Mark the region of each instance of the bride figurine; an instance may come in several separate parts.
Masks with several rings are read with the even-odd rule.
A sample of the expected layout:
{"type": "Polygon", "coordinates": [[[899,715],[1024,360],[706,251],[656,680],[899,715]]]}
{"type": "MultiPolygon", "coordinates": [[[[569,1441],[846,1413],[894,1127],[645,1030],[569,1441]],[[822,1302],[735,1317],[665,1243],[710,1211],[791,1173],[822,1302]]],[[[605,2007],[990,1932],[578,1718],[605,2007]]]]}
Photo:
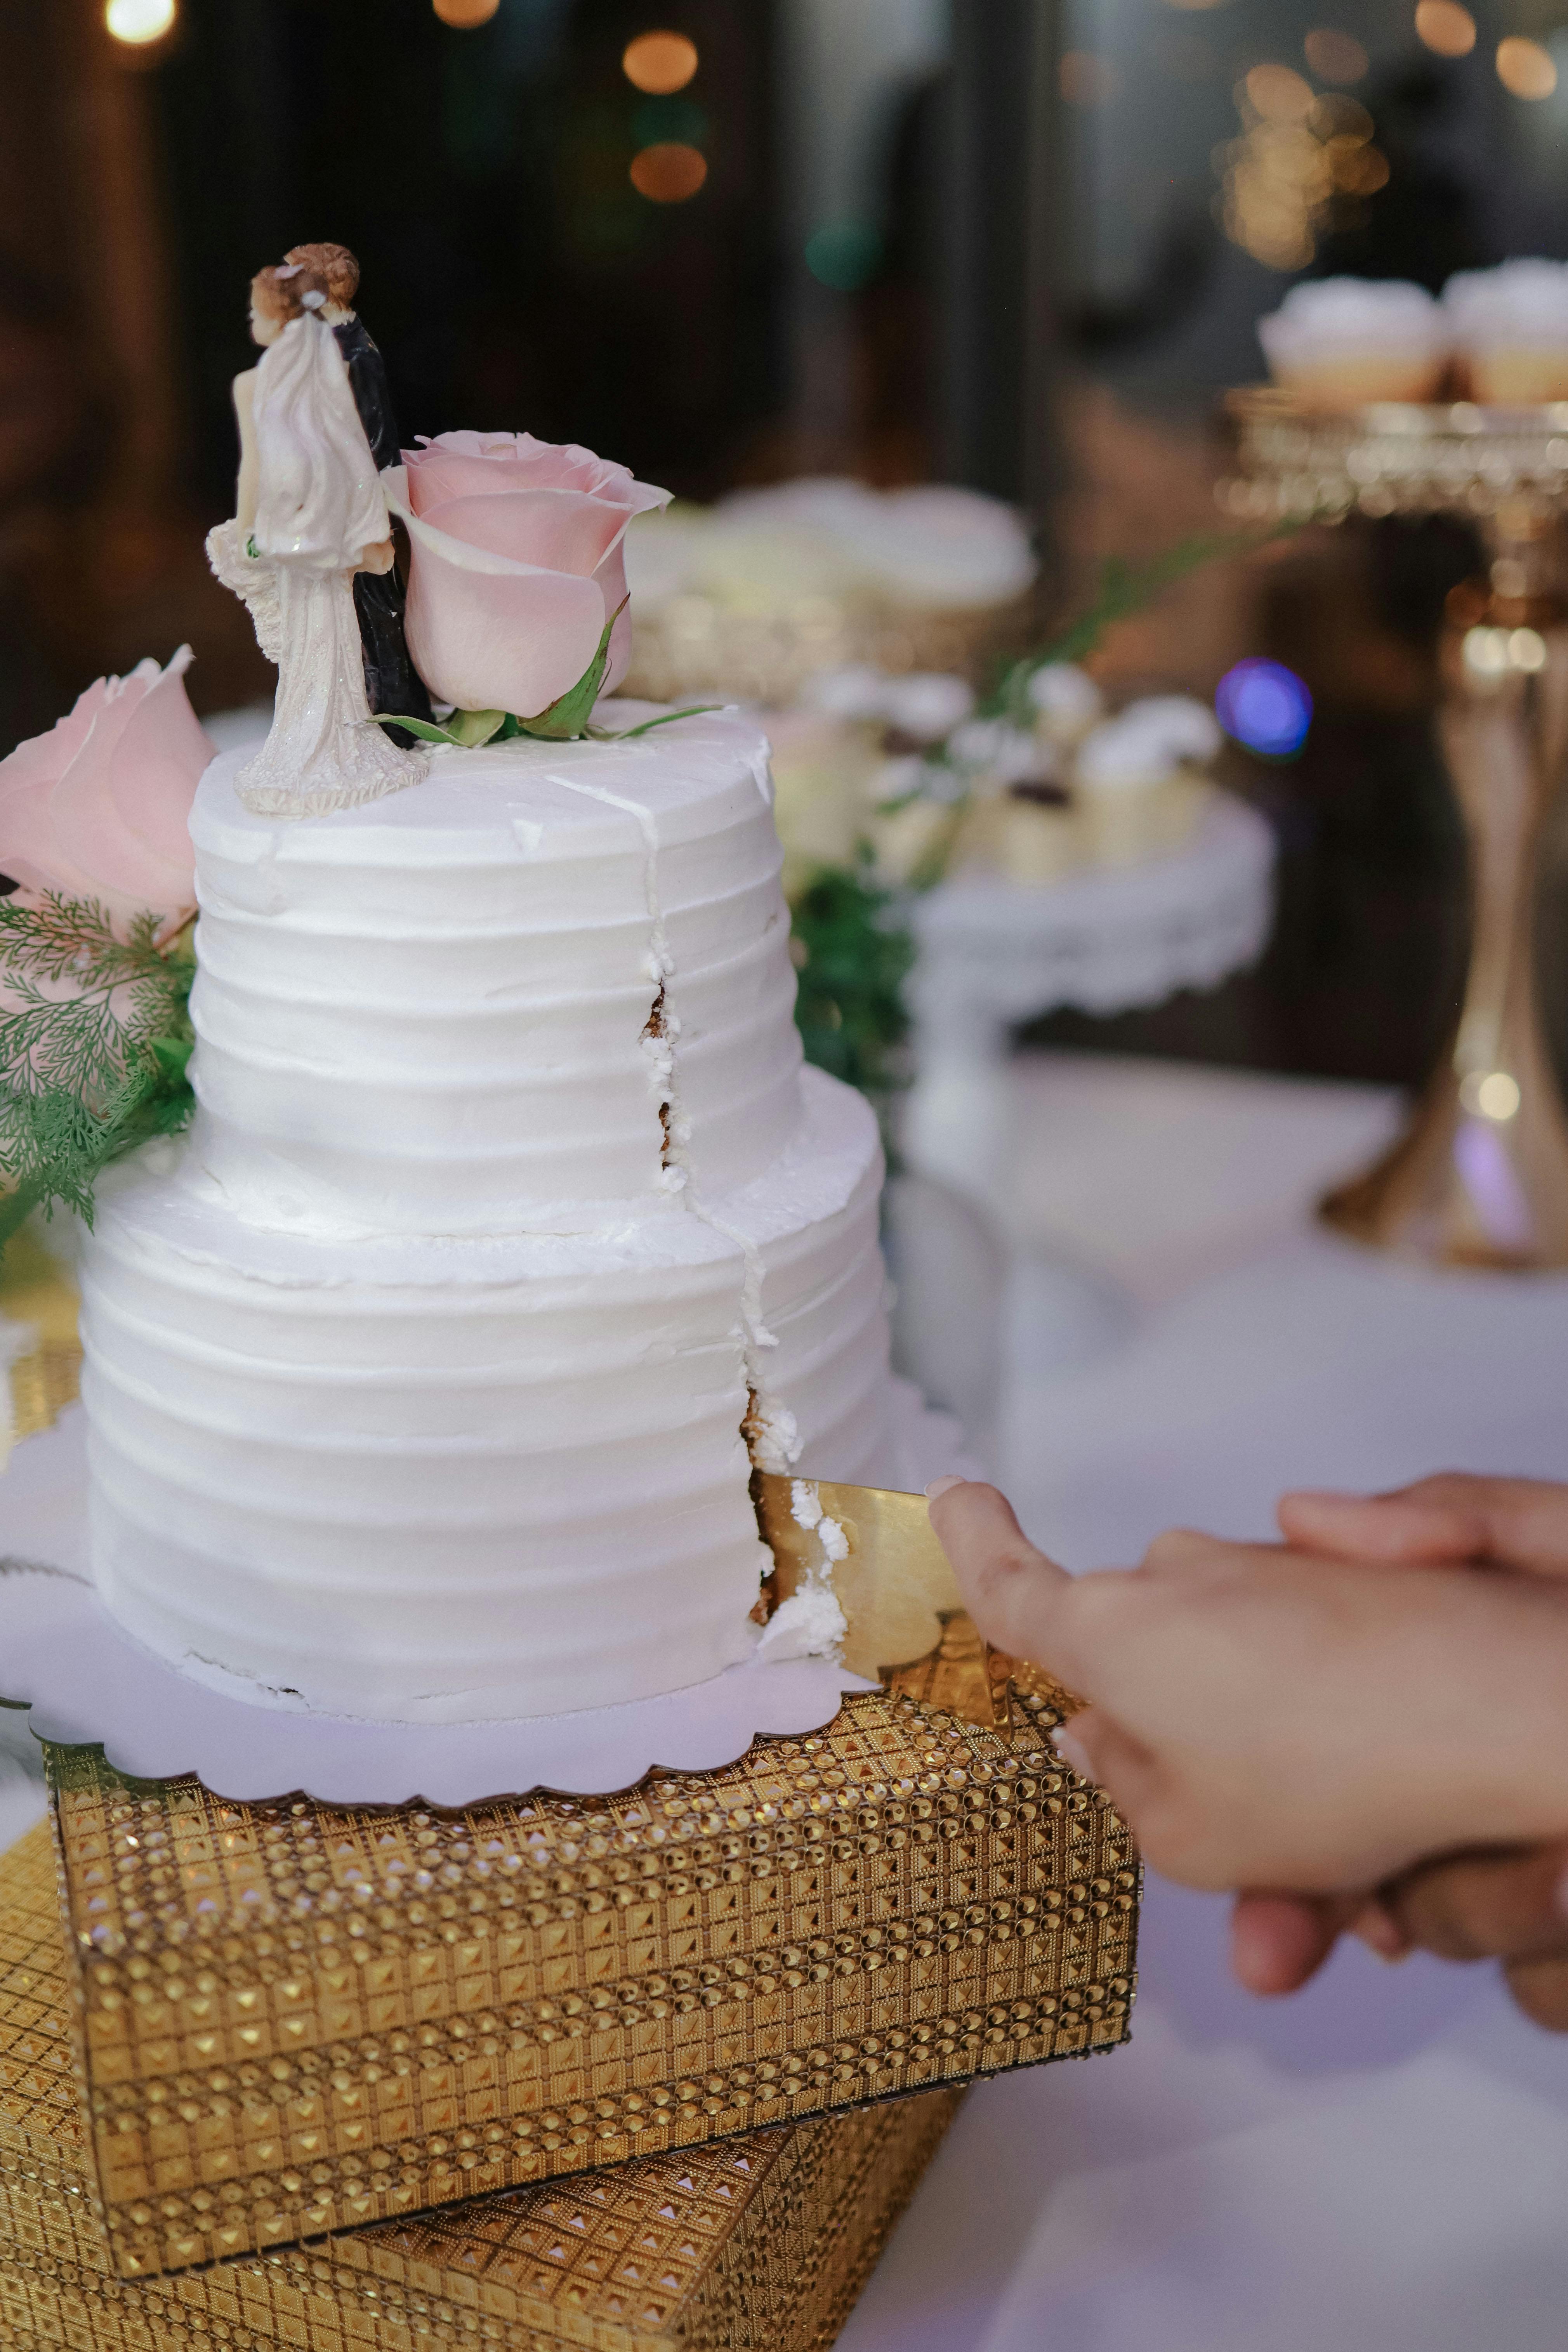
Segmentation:
{"type": "Polygon", "coordinates": [[[237,779],[238,798],[257,814],[300,818],[375,800],[421,778],[426,757],[399,748],[371,718],[353,584],[357,572],[387,572],[394,560],[388,512],[342,352],[327,320],[328,289],[317,275],[299,263],[258,272],[251,287],[251,332],[263,352],[258,366],[235,379],[234,394],[242,448],[235,518],[208,534],[208,556],[218,577],[247,602],[261,649],[279,668],[275,716],[267,741],[237,779]]]}

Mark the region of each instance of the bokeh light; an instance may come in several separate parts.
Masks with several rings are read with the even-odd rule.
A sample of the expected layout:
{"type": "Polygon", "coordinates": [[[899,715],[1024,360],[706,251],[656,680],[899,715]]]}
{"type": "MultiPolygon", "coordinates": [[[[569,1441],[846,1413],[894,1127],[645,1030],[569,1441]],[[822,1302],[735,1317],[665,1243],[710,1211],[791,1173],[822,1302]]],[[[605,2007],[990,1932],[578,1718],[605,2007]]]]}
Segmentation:
{"type": "Polygon", "coordinates": [[[634,188],[647,200],[661,204],[680,204],[696,195],[708,177],[708,163],[699,150],[682,142],[660,142],[639,150],[633,159],[628,172],[634,188]]]}
{"type": "Polygon", "coordinates": [[[176,16],[176,0],[108,0],[102,16],[106,28],[113,39],[129,46],[145,46],[162,39],[174,26],[176,16]]]}
{"type": "Polygon", "coordinates": [[[1450,58],[1468,55],[1477,42],[1477,27],[1472,15],[1456,0],[1419,0],[1414,21],[1418,38],[1436,54],[1450,58]]]}
{"type": "Polygon", "coordinates": [[[1262,121],[1273,122],[1298,122],[1305,121],[1314,106],[1314,95],[1308,81],[1292,68],[1279,63],[1266,63],[1255,67],[1247,74],[1243,87],[1247,101],[1262,121]]]}
{"type": "Polygon", "coordinates": [[[659,30],[642,34],[628,44],[622,58],[623,71],[637,89],[654,96],[670,95],[685,88],[697,73],[700,58],[696,45],[685,35],[659,30]]]}
{"type": "Polygon", "coordinates": [[[1506,90],[1518,99],[1535,101],[1550,98],[1555,91],[1558,79],[1557,68],[1548,49],[1539,42],[1520,35],[1503,38],[1496,51],[1496,71],[1506,90]]]}
{"type": "Polygon", "coordinates": [[[455,29],[473,29],[489,21],[498,12],[500,0],[432,0],[433,11],[442,22],[455,29]]]}
{"type": "Polygon", "coordinates": [[[1312,715],[1312,698],[1304,682],[1283,664],[1256,656],[1237,664],[1221,680],[1215,693],[1215,710],[1221,725],[1228,736],[1266,758],[1285,759],[1298,754],[1306,740],[1312,715]]]}
{"type": "Polygon", "coordinates": [[[1370,58],[1364,46],[1352,35],[1335,28],[1324,27],[1312,30],[1305,37],[1304,53],[1310,69],[1320,79],[1335,84],[1349,84],[1362,79],[1369,70],[1370,58]]]}
{"type": "Polygon", "coordinates": [[[1073,105],[1089,109],[1104,103],[1115,96],[1121,85],[1121,76],[1113,64],[1088,51],[1071,50],[1063,54],[1058,66],[1059,85],[1063,98],[1073,105]]]}
{"type": "Polygon", "coordinates": [[[870,280],[882,258],[882,237],[871,223],[857,220],[847,220],[823,225],[806,240],[804,256],[810,272],[821,284],[840,291],[855,291],[870,280]]]}

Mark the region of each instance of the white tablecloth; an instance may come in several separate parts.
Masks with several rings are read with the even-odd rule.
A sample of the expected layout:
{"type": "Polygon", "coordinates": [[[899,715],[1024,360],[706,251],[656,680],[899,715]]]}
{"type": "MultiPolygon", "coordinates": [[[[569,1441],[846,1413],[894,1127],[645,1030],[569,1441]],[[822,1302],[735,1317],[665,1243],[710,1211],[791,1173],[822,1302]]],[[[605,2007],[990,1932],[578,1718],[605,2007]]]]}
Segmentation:
{"type": "MultiPolygon", "coordinates": [[[[1392,1970],[1351,1948],[1302,1995],[1278,2004],[1252,2000],[1225,1973],[1225,1905],[1149,1882],[1133,2043],[1127,2051],[977,2086],[841,2338],[841,2352],[1553,2352],[1568,2342],[1568,2046],[1518,2019],[1490,1975],[1419,1958],[1392,1970]]],[[[1568,1280],[1438,1276],[1393,1266],[1310,1231],[1302,1212],[1318,1182],[1362,1159],[1393,1112],[1374,1091],[1042,1055],[1015,1067],[1007,1123],[1014,1148],[999,1202],[1015,1234],[1054,1256],[1020,1271],[1001,1459],[1026,1525],[1074,1567],[1132,1559],[1161,1526],[1185,1519],[1237,1536],[1269,1534],[1273,1496],[1288,1483],[1382,1485],[1445,1465],[1568,1476],[1568,1280]],[[1049,1319],[1076,1280],[1105,1305],[1066,1351],[1049,1319]]],[[[963,1137],[948,1135],[944,1168],[962,1162],[963,1137]]]]}

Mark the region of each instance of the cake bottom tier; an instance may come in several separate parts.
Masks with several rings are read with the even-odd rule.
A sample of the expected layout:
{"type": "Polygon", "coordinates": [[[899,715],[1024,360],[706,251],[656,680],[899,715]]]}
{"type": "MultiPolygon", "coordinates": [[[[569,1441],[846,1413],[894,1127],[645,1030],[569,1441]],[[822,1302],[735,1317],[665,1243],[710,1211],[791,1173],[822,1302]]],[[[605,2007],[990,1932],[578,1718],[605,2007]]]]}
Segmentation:
{"type": "Polygon", "coordinates": [[[552,2352],[569,2346],[606,2352],[805,2352],[831,2342],[962,2095],[950,2089],[756,2133],[319,2238],[308,2246],[221,2260],[193,2275],[126,2281],[114,2276],[92,2194],[91,2166],[68,2032],[68,1997],[52,1853],[43,1827],[0,1861],[0,2342],[18,2352],[146,2352],[149,2346],[235,2352],[422,2352],[436,2346],[500,2347],[502,2352],[552,2352]]]}
{"type": "Polygon", "coordinates": [[[874,1120],[858,1095],[807,1071],[796,1138],[766,1174],[726,1198],[695,1206],[689,1197],[609,1232],[468,1239],[314,1240],[255,1228],[166,1178],[136,1175],[107,1187],[81,1272],[94,1571],[107,1606],[139,1640],[191,1675],[265,1704],[384,1720],[464,1721],[611,1705],[689,1685],[745,1657],[756,1639],[750,1615],[770,1561],[755,1531],[743,1423],[749,1416],[773,1468],[795,1443],[803,1473],[853,1481],[875,1477],[890,1401],[877,1218],[881,1164],[874,1120]]]}

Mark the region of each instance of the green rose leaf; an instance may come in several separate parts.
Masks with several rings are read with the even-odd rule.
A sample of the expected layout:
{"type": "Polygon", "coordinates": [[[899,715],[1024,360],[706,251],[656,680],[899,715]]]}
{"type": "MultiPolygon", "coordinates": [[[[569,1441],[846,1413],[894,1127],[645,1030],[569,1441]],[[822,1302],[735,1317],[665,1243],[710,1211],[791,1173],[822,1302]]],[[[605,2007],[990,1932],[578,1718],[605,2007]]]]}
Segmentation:
{"type": "Polygon", "coordinates": [[[608,664],[610,640],[615,625],[629,602],[629,594],[608,618],[593,661],[576,684],[535,717],[520,719],[520,731],[533,737],[559,740],[580,739],[587,733],[591,714],[601,691],[608,664]]]}

